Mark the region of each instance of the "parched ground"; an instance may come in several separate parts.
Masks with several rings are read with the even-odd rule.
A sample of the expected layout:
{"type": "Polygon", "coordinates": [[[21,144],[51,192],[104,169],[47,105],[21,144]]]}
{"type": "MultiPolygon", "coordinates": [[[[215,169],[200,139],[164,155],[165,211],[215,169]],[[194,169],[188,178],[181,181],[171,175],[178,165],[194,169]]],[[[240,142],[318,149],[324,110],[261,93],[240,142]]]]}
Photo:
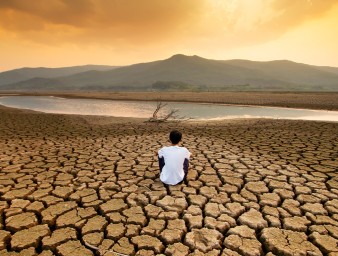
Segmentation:
{"type": "Polygon", "coordinates": [[[272,120],[242,120],[213,123],[190,123],[155,125],[124,119],[43,114],[9,109],[0,107],[0,255],[44,255],[80,256],[95,255],[226,255],[338,255],[338,123],[272,120]],[[182,130],[184,137],[184,145],[194,153],[186,183],[166,188],[159,180],[158,167],[154,152],[167,143],[168,132],[174,128],[182,130]]]}

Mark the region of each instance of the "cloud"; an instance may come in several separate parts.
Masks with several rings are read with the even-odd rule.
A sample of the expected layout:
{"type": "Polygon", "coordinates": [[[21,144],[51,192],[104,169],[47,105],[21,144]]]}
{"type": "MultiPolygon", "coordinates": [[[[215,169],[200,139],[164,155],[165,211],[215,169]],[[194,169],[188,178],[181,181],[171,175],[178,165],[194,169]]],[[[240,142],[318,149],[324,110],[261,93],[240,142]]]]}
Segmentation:
{"type": "Polygon", "coordinates": [[[235,47],[242,45],[259,43],[277,38],[293,28],[307,21],[322,16],[336,4],[336,0],[217,0],[126,0],[36,0],[32,1],[20,0],[1,0],[0,5],[0,30],[15,37],[45,44],[71,43],[80,44],[92,43],[120,45],[154,44],[168,40],[174,42],[194,42],[198,43],[209,41],[235,47]]]}
{"type": "Polygon", "coordinates": [[[74,0],[70,1],[64,0],[38,0],[32,1],[20,0],[0,1],[0,25],[1,29],[14,33],[19,36],[28,39],[40,41],[46,35],[45,41],[52,40],[62,39],[73,41],[86,39],[110,43],[118,41],[132,41],[136,39],[145,42],[179,33],[187,27],[191,26],[198,17],[196,14],[202,12],[205,0],[183,0],[179,1],[171,0],[146,0],[142,1],[138,0],[74,0]]]}
{"type": "Polygon", "coordinates": [[[261,24],[263,28],[267,29],[274,28],[275,32],[282,33],[299,25],[307,21],[319,18],[327,13],[333,7],[338,4],[338,0],[324,0],[326,1],[318,0],[300,0],[296,1],[290,0],[274,0],[270,5],[272,9],[276,14],[274,18],[267,22],[261,24]]]}
{"type": "Polygon", "coordinates": [[[238,47],[259,44],[278,39],[286,33],[309,21],[320,18],[328,13],[333,7],[338,5],[338,0],[296,0],[237,0],[215,1],[209,6],[209,10],[202,18],[205,26],[202,30],[198,31],[202,36],[212,38],[215,44],[226,45],[232,47],[238,47]]]}

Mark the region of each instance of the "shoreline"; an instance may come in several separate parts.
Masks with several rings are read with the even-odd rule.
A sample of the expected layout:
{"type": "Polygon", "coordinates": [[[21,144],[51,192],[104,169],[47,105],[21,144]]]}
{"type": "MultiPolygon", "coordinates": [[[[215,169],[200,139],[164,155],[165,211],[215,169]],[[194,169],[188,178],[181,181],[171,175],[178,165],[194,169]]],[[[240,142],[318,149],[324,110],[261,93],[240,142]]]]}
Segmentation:
{"type": "Polygon", "coordinates": [[[220,105],[252,107],[274,107],[298,109],[317,110],[338,111],[338,92],[328,93],[323,92],[319,93],[307,92],[238,92],[221,92],[217,93],[213,92],[167,92],[163,94],[155,92],[111,92],[107,93],[97,92],[38,92],[31,93],[17,92],[0,93],[0,96],[48,96],[66,98],[113,100],[128,101],[159,101],[183,103],[217,104],[220,105]]]}

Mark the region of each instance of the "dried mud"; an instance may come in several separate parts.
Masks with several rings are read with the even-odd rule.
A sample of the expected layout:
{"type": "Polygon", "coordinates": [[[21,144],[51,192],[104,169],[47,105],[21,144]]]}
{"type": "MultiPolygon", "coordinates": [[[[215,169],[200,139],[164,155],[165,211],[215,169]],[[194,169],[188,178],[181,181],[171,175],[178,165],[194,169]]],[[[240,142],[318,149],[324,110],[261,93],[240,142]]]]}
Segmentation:
{"type": "Polygon", "coordinates": [[[220,255],[338,255],[338,123],[277,120],[254,120],[224,121],[216,123],[171,123],[158,125],[148,124],[135,120],[95,117],[43,114],[0,107],[0,255],[83,255],[220,255]],[[158,164],[154,152],[167,143],[168,132],[173,128],[181,130],[184,135],[183,145],[189,148],[193,153],[186,182],[180,185],[165,187],[159,180],[158,164]]]}

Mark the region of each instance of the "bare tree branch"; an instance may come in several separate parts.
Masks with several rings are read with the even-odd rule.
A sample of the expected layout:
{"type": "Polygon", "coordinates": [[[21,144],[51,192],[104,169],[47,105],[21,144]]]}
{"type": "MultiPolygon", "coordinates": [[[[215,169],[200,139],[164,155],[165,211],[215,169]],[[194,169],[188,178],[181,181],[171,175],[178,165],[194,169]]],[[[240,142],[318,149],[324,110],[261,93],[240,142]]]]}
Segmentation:
{"type": "Polygon", "coordinates": [[[159,111],[168,105],[166,103],[158,102],[157,101],[157,106],[153,114],[153,118],[156,119],[159,117],[157,116],[159,111]]]}
{"type": "Polygon", "coordinates": [[[152,117],[147,120],[146,122],[150,122],[159,123],[170,121],[174,121],[178,122],[188,120],[191,118],[187,119],[185,117],[181,117],[178,115],[176,114],[180,111],[177,109],[172,109],[166,114],[161,116],[160,113],[167,105],[167,103],[164,103],[160,101],[158,101],[157,104],[155,111],[153,112],[152,117]]]}

